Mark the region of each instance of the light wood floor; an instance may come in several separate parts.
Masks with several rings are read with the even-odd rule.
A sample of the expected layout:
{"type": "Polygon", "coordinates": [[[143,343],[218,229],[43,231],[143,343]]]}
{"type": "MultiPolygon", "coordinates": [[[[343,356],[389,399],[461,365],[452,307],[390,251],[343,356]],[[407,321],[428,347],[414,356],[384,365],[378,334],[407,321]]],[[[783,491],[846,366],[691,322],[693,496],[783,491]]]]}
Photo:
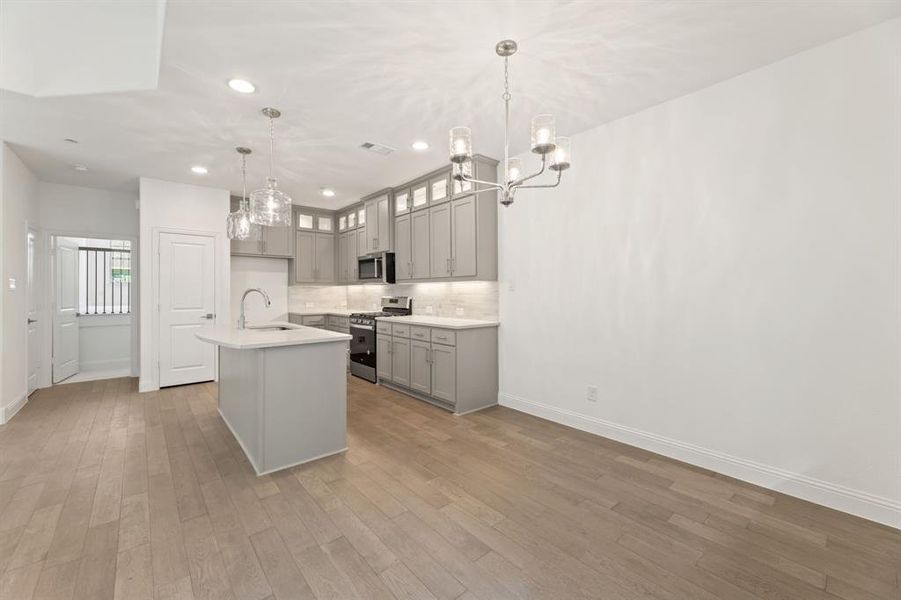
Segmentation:
{"type": "Polygon", "coordinates": [[[37,392],[13,422],[0,428],[0,586],[2,599],[101,599],[430,598],[679,599],[900,598],[901,536],[899,532],[503,408],[459,418],[354,378],[349,383],[349,451],[344,455],[258,479],[215,410],[215,385],[207,384],[138,395],[133,379],[66,385],[37,392]]]}

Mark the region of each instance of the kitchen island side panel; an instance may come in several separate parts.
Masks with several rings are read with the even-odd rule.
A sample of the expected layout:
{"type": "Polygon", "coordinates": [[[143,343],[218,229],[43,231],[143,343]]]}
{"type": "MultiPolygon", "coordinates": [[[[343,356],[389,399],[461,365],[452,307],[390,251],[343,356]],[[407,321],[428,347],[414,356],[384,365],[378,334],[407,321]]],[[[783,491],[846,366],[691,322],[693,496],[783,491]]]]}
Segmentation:
{"type": "Polygon", "coordinates": [[[271,348],[265,350],[263,370],[265,384],[262,420],[265,433],[263,439],[265,460],[259,472],[269,472],[343,451],[347,448],[346,431],[346,355],[348,345],[346,341],[271,348]]]}
{"type": "Polygon", "coordinates": [[[219,411],[256,470],[262,470],[263,454],[261,408],[260,400],[262,396],[261,363],[263,350],[238,350],[219,346],[219,411]]]}

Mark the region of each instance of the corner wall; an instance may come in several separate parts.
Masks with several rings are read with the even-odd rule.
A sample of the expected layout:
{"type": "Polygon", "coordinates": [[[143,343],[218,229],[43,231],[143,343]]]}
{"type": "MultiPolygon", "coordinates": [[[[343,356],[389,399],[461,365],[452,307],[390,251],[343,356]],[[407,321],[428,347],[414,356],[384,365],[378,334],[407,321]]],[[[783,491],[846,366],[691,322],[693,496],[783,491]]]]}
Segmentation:
{"type": "Polygon", "coordinates": [[[899,334],[901,151],[901,20],[896,19],[573,137],[573,167],[557,190],[521,190],[513,206],[500,211],[500,403],[890,525],[901,528],[901,388],[899,334]],[[598,402],[586,401],[588,385],[598,386],[598,402]]]}
{"type": "Polygon", "coordinates": [[[2,315],[2,325],[0,329],[0,348],[2,352],[2,365],[0,369],[0,423],[5,423],[25,404],[27,392],[27,353],[21,350],[27,347],[26,245],[27,229],[29,225],[36,227],[38,222],[38,199],[37,194],[38,180],[6,143],[2,141],[2,162],[0,166],[2,173],[2,195],[0,199],[0,262],[2,266],[2,279],[0,283],[0,311],[2,315]],[[11,280],[16,280],[15,289],[11,289],[11,280]]]}

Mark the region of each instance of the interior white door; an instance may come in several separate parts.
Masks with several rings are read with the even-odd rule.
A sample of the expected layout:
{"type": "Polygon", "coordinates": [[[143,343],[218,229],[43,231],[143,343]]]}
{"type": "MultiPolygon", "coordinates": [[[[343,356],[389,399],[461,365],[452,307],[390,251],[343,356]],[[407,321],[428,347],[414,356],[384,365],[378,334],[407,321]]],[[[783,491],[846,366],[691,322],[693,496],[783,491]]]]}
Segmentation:
{"type": "Polygon", "coordinates": [[[27,260],[26,283],[27,315],[27,394],[31,394],[37,388],[40,363],[39,331],[38,314],[38,292],[35,287],[37,283],[37,278],[35,273],[37,233],[29,228],[27,235],[27,260]]]}
{"type": "Polygon", "coordinates": [[[78,273],[79,267],[77,242],[67,238],[56,238],[54,264],[55,292],[55,299],[53,331],[53,365],[52,382],[58,383],[76,374],[79,369],[79,336],[78,313],[78,273]]]}
{"type": "Polygon", "coordinates": [[[158,271],[159,339],[159,377],[160,387],[200,382],[213,380],[215,376],[215,346],[198,340],[195,335],[198,330],[212,325],[215,320],[215,238],[210,236],[168,233],[159,233],[158,271]]]}

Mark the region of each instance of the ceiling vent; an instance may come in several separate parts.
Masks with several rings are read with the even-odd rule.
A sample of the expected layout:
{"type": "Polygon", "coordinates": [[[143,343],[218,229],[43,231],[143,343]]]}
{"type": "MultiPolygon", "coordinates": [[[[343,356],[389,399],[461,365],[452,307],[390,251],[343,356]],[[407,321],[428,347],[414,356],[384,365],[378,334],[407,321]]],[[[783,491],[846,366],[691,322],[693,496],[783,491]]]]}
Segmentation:
{"type": "Polygon", "coordinates": [[[395,149],[384,145],[370,142],[365,142],[359,146],[368,151],[385,156],[390,154],[395,151],[395,149]]]}

